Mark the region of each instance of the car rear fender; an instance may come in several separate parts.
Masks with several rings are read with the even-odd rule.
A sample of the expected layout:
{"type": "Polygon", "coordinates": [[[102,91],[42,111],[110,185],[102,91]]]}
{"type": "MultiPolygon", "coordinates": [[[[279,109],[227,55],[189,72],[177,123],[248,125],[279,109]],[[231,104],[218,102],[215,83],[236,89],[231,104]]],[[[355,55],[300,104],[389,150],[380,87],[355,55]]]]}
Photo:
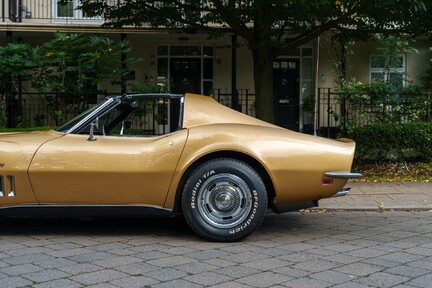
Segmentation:
{"type": "MultiPolygon", "coordinates": [[[[219,158],[230,158],[239,160],[248,164],[254,168],[258,172],[265,182],[272,184],[266,165],[260,160],[259,155],[255,154],[252,148],[253,144],[246,141],[242,141],[238,134],[232,132],[228,132],[227,128],[232,126],[225,124],[217,124],[213,125],[208,125],[197,127],[190,129],[188,140],[178,164],[172,182],[164,207],[169,208],[173,208],[176,201],[181,193],[183,186],[189,175],[196,167],[209,160],[219,158]]],[[[274,194],[272,185],[268,190],[274,194]]]]}

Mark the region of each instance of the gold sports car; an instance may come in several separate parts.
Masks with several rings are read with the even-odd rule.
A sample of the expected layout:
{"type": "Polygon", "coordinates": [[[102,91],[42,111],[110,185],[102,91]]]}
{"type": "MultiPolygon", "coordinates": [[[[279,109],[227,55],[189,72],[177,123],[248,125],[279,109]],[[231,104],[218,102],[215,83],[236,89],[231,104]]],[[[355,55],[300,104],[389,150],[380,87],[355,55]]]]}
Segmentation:
{"type": "Polygon", "coordinates": [[[297,133],[256,119],[230,109],[218,103],[210,97],[192,94],[135,94],[110,97],[88,110],[54,131],[46,131],[0,134],[0,215],[9,216],[23,215],[28,216],[52,215],[73,216],[173,216],[183,214],[192,229],[201,237],[215,241],[234,241],[246,237],[258,228],[269,209],[279,213],[317,206],[320,199],[347,194],[349,189],[344,187],[349,178],[361,177],[361,173],[350,173],[356,143],[347,139],[333,140],[297,133]]]}

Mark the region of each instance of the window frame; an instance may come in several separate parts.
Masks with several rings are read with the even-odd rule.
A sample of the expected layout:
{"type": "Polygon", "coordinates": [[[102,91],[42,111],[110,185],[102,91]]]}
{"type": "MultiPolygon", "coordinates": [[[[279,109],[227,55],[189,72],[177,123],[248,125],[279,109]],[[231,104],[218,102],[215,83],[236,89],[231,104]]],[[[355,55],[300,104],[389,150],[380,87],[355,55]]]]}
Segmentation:
{"type": "Polygon", "coordinates": [[[370,82],[374,81],[373,74],[379,74],[384,76],[384,80],[387,81],[391,81],[391,78],[390,78],[392,74],[397,74],[401,75],[402,82],[401,84],[403,88],[406,84],[404,80],[407,72],[407,59],[406,54],[398,54],[396,55],[402,59],[402,63],[401,67],[392,67],[388,69],[389,68],[383,67],[372,67],[372,63],[373,63],[372,59],[375,57],[381,57],[386,59],[384,60],[387,60],[389,56],[388,56],[381,54],[371,54],[369,57],[369,80],[370,82]]]}
{"type": "Polygon", "coordinates": [[[74,22],[83,23],[81,22],[99,24],[103,21],[103,18],[99,16],[88,17],[84,15],[84,13],[81,9],[77,9],[77,7],[81,4],[79,0],[69,0],[72,4],[72,16],[59,16],[58,14],[59,2],[61,0],[52,0],[52,16],[53,22],[67,22],[69,23],[74,22]]]}

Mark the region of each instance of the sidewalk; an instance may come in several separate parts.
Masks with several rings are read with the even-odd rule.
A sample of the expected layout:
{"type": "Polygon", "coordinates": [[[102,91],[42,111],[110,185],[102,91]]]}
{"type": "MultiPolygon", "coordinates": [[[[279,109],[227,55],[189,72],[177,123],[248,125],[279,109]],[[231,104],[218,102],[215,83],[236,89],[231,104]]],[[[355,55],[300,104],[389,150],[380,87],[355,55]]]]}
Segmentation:
{"type": "Polygon", "coordinates": [[[384,182],[380,183],[366,182],[356,182],[352,183],[348,183],[347,187],[351,187],[350,193],[346,196],[320,200],[318,209],[337,210],[425,210],[432,210],[432,182],[384,182]]]}

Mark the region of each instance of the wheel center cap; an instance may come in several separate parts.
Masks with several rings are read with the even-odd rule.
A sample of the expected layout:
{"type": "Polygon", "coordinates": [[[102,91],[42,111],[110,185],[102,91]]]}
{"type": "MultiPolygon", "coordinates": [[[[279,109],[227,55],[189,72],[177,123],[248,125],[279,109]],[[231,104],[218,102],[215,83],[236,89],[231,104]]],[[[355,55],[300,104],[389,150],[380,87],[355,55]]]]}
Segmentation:
{"type": "Polygon", "coordinates": [[[226,192],[219,194],[216,199],[216,205],[217,205],[219,209],[226,209],[232,206],[234,201],[234,198],[231,193],[227,192],[226,192]]]}
{"type": "Polygon", "coordinates": [[[217,209],[225,211],[229,210],[234,206],[236,205],[236,196],[235,196],[237,191],[232,187],[228,185],[221,185],[215,189],[214,205],[215,205],[217,209]]]}

